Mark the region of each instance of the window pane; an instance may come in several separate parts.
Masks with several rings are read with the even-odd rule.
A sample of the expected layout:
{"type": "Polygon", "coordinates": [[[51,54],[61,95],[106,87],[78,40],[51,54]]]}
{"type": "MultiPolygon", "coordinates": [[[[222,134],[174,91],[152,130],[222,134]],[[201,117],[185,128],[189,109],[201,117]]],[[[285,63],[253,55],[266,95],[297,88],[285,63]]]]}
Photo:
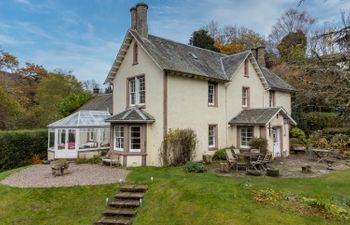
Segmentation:
{"type": "Polygon", "coordinates": [[[134,105],[135,103],[136,105],[136,90],[135,79],[131,79],[130,81],[129,79],[129,88],[130,104],[134,105]]]}
{"type": "Polygon", "coordinates": [[[65,145],[66,131],[65,129],[59,129],[58,132],[58,149],[65,149],[65,145]]]}
{"type": "Polygon", "coordinates": [[[145,102],[145,78],[143,77],[139,77],[138,80],[138,85],[139,91],[138,89],[139,97],[139,104],[144,104],[145,102]]]}
{"type": "Polygon", "coordinates": [[[75,130],[71,129],[69,130],[68,131],[68,149],[75,149],[75,143],[76,135],[75,130]]]}
{"type": "Polygon", "coordinates": [[[216,143],[215,142],[216,135],[215,130],[215,126],[209,126],[208,134],[209,140],[208,138],[209,147],[215,147],[216,143]]]}
{"type": "Polygon", "coordinates": [[[253,128],[251,127],[241,127],[240,130],[240,136],[241,146],[248,147],[249,145],[249,143],[253,136],[253,128]]]}
{"type": "Polygon", "coordinates": [[[55,139],[55,134],[54,130],[53,130],[49,132],[49,148],[53,148],[54,147],[55,139]]]}
{"type": "Polygon", "coordinates": [[[141,127],[136,127],[134,126],[130,128],[130,150],[139,151],[140,151],[141,147],[141,127]]]}
{"type": "Polygon", "coordinates": [[[208,86],[208,103],[210,104],[214,104],[215,98],[214,99],[215,95],[215,85],[211,83],[209,83],[208,86]]]}
{"type": "Polygon", "coordinates": [[[116,126],[115,129],[115,148],[118,150],[123,150],[124,148],[124,127],[118,126],[116,126]]]}

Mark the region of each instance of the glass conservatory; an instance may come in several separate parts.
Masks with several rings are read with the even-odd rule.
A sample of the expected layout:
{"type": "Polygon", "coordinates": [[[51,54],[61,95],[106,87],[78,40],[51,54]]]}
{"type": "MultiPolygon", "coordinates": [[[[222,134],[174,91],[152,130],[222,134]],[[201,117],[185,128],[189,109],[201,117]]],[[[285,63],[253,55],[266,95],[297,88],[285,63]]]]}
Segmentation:
{"type": "Polygon", "coordinates": [[[104,121],[112,115],[107,111],[99,111],[81,110],[70,115],[49,125],[48,126],[48,159],[63,158],[89,158],[103,150],[109,149],[110,141],[110,124],[104,121]]]}

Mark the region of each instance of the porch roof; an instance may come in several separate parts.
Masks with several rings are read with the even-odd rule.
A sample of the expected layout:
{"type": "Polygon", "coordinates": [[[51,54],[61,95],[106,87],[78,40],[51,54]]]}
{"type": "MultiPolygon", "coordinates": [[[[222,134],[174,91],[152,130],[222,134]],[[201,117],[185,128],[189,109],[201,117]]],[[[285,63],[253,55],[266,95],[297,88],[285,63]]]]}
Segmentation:
{"type": "Polygon", "coordinates": [[[155,120],[153,116],[141,109],[137,107],[131,107],[117,114],[110,117],[105,120],[107,122],[118,123],[116,122],[123,123],[153,123],[155,120]]]}
{"type": "Polygon", "coordinates": [[[265,108],[247,109],[242,111],[229,122],[230,125],[259,125],[264,126],[268,124],[278,113],[281,113],[285,119],[287,119],[291,124],[296,125],[296,123],[283,107],[276,107],[274,108],[265,108]]]}

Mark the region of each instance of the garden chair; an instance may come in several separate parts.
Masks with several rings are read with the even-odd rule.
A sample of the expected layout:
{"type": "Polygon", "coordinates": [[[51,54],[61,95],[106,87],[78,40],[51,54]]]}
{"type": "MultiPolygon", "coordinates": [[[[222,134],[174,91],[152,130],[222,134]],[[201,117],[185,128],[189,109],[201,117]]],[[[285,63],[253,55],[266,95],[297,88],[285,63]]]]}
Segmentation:
{"type": "Polygon", "coordinates": [[[263,163],[263,159],[265,159],[261,156],[257,156],[259,157],[255,160],[254,161],[250,161],[250,167],[256,170],[257,172],[258,170],[257,166],[258,167],[262,166],[260,167],[264,168],[263,163]]]}
{"type": "Polygon", "coordinates": [[[113,165],[117,166],[119,164],[120,156],[117,154],[113,153],[109,151],[106,156],[102,158],[102,163],[103,165],[107,164],[111,166],[112,168],[112,164],[113,165]]]}
{"type": "Polygon", "coordinates": [[[268,169],[265,167],[267,167],[267,163],[270,163],[272,159],[272,154],[270,153],[266,153],[262,161],[262,165],[261,165],[264,170],[268,169]]]}
{"type": "Polygon", "coordinates": [[[240,150],[238,149],[233,149],[235,155],[236,154],[240,154],[240,150]]]}
{"type": "Polygon", "coordinates": [[[237,162],[237,158],[233,155],[231,150],[230,149],[226,149],[225,151],[225,155],[230,168],[234,168],[235,167],[237,162]]]}

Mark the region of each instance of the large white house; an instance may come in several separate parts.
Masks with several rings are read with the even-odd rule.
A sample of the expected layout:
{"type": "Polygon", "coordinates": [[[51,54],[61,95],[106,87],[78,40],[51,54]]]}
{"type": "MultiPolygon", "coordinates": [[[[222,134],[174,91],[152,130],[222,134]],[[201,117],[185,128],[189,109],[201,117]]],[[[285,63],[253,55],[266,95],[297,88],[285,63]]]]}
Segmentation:
{"type": "Polygon", "coordinates": [[[198,141],[196,152],[196,160],[201,159],[203,154],[211,154],[218,149],[233,145],[239,148],[249,148],[249,140],[253,137],[262,137],[268,140],[268,151],[272,152],[274,157],[283,157],[289,155],[289,128],[296,123],[291,117],[291,93],[296,90],[265,67],[264,56],[264,48],[260,47],[252,51],[246,51],[231,55],[227,55],[176,42],[152,35],[148,33],[147,16],[148,6],[144,3],[140,3],[131,9],[131,27],[127,32],[106,81],[113,86],[113,115],[105,121],[111,122],[111,142],[110,149],[121,155],[121,161],[124,166],[160,165],[159,152],[163,138],[170,129],[181,128],[192,128],[197,135],[198,141]]]}

